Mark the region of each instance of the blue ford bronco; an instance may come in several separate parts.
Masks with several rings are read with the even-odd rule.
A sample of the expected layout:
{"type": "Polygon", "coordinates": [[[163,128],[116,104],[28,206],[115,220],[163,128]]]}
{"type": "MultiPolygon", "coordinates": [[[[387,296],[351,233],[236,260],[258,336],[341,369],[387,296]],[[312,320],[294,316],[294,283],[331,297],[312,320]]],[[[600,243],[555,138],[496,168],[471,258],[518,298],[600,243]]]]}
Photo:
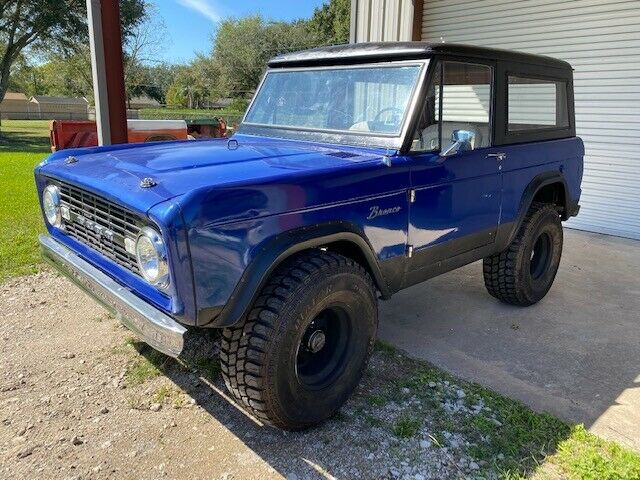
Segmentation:
{"type": "Polygon", "coordinates": [[[151,346],[171,356],[181,355],[187,328],[221,328],[221,365],[225,383],[239,404],[263,422],[295,431],[314,425],[335,414],[358,384],[376,339],[378,298],[389,299],[395,292],[480,259],[487,291],[502,302],[524,306],[540,301],[550,289],[559,265],[563,241],[562,221],[578,213],[584,148],[575,134],[572,69],[568,63],[547,57],[471,46],[415,42],[343,45],[285,54],[272,59],[238,132],[232,138],[113,146],[54,152],[36,168],[35,177],[48,234],[39,237],[45,258],[110,309],[126,325],[151,346]]]}

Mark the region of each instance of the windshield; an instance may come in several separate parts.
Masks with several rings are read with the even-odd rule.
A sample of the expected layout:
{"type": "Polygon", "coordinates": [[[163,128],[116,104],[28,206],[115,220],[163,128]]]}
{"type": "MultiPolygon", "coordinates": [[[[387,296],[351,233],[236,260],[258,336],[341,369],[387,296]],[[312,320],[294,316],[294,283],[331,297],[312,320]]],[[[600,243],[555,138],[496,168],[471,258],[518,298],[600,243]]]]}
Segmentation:
{"type": "Polygon", "coordinates": [[[391,65],[297,70],[269,70],[244,120],[245,124],[301,129],[348,132],[354,134],[388,135],[395,136],[400,134],[411,98],[421,69],[421,65],[391,65]]]}

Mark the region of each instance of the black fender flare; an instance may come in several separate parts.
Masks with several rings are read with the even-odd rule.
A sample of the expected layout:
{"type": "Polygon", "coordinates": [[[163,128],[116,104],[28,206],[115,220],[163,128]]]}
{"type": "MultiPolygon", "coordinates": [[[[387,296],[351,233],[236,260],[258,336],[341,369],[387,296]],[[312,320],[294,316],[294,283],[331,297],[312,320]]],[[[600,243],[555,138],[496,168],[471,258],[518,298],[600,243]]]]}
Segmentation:
{"type": "Polygon", "coordinates": [[[545,186],[556,183],[560,183],[564,190],[563,220],[566,220],[572,213],[574,209],[573,204],[565,178],[560,170],[554,170],[541,173],[535,176],[526,187],[521,198],[516,219],[513,223],[513,227],[499,235],[497,243],[501,246],[501,250],[507,246],[512,242],[520,227],[531,205],[536,194],[545,186]]]}
{"type": "Polygon", "coordinates": [[[245,317],[271,274],[281,263],[295,253],[339,241],[351,242],[359,248],[367,262],[364,267],[369,269],[375,283],[383,298],[388,298],[390,294],[389,288],[382,273],[373,249],[363,233],[354,224],[339,221],[302,227],[280,233],[267,241],[247,267],[227,302],[220,312],[207,326],[216,327],[227,327],[235,324],[245,317]]]}

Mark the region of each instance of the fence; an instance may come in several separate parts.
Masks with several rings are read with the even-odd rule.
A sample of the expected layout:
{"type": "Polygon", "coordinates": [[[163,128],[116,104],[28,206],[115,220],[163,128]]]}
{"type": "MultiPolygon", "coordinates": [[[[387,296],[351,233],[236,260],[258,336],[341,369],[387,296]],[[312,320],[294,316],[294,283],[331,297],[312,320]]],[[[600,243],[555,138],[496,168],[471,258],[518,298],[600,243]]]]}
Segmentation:
{"type": "MultiPolygon", "coordinates": [[[[162,108],[147,108],[143,109],[127,109],[127,119],[164,120],[211,120],[222,117],[229,126],[240,124],[245,112],[227,111],[219,109],[205,109],[193,110],[162,108]]],[[[95,107],[89,107],[88,112],[88,119],[95,121],[95,107]]]]}
{"type": "Polygon", "coordinates": [[[217,110],[213,109],[209,110],[185,110],[164,108],[162,109],[142,109],[138,111],[138,118],[143,119],[195,120],[211,120],[222,117],[229,124],[239,124],[244,116],[244,112],[217,110]]]}
{"type": "MultiPolygon", "coordinates": [[[[165,108],[160,108],[156,109],[127,109],[127,119],[155,119],[178,120],[211,120],[222,117],[230,127],[237,126],[243,118],[244,112],[232,112],[221,110],[210,109],[194,110],[185,110],[165,108]]],[[[7,120],[90,120],[95,121],[95,107],[89,107],[87,112],[55,111],[35,111],[35,110],[19,112],[11,111],[4,112],[0,110],[0,119],[7,120]]]]}
{"type": "Polygon", "coordinates": [[[88,112],[59,112],[61,111],[49,112],[44,111],[40,112],[36,111],[20,112],[6,112],[0,111],[0,119],[7,120],[88,120],[88,112]]]}

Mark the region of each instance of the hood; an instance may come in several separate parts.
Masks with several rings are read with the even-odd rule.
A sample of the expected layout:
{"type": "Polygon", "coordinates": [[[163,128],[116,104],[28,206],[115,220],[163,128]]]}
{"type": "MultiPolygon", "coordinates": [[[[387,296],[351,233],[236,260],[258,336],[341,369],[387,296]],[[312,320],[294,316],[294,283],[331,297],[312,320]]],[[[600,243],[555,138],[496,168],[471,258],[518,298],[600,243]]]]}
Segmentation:
{"type": "Polygon", "coordinates": [[[265,183],[290,176],[302,176],[380,158],[385,150],[347,147],[237,135],[233,140],[220,139],[124,145],[59,151],[47,158],[38,168],[37,173],[78,185],[145,213],[155,204],[189,192],[226,186],[239,186],[265,183]],[[141,180],[151,178],[157,184],[150,188],[141,188],[141,180]],[[77,161],[71,163],[64,160],[72,155],[77,161]]]}

